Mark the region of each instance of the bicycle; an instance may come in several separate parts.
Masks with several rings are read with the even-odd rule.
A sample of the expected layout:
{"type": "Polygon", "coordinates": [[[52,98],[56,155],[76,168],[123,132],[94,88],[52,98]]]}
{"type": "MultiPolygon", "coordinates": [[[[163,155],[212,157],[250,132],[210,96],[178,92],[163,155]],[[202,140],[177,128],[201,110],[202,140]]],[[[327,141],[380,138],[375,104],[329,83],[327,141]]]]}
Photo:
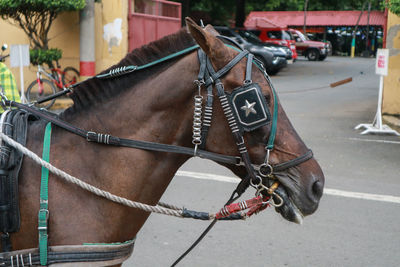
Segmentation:
{"type": "MultiPolygon", "coordinates": [[[[29,103],[31,103],[39,99],[55,94],[57,90],[61,91],[73,84],[78,83],[80,76],[79,71],[72,67],[67,67],[62,71],[57,61],[57,67],[50,69],[51,73],[45,69],[42,65],[38,64],[37,77],[28,87],[26,93],[26,97],[29,103]],[[43,75],[49,79],[42,78],[43,75]]],[[[49,109],[54,103],[56,99],[53,99],[48,101],[41,104],[35,103],[35,106],[42,108],[49,109]]]]}

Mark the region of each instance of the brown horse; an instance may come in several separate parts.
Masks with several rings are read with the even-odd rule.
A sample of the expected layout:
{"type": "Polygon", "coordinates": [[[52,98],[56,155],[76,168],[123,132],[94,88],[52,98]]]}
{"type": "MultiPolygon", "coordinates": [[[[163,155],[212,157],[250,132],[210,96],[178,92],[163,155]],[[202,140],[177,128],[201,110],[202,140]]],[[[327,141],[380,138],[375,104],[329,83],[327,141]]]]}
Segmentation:
{"type": "MultiPolygon", "coordinates": [[[[78,86],[70,95],[75,104],[61,114],[60,118],[80,128],[126,138],[192,147],[193,98],[198,88],[193,83],[199,72],[198,54],[194,51],[188,54],[140,71],[109,80],[91,79],[78,86]]],[[[155,206],[178,169],[191,156],[95,144],[55,126],[54,125],[51,140],[50,162],[59,168],[95,186],[131,200],[155,206]]],[[[134,238],[148,217],[149,213],[119,205],[89,193],[50,174],[49,183],[49,246],[74,245],[86,243],[101,243],[122,242],[134,238]]],[[[239,53],[216,38],[212,27],[201,28],[187,19],[189,34],[186,29],[136,50],[126,56],[117,66],[142,65],[198,43],[210,60],[215,70],[220,70],[239,53]]],[[[285,200],[284,205],[276,209],[286,219],[299,222],[302,217],[313,213],[317,208],[324,184],[324,176],[317,162],[312,158],[294,167],[275,174],[281,185],[278,190],[285,200]]],[[[14,251],[38,247],[38,226],[39,194],[41,167],[25,157],[19,179],[21,219],[20,231],[11,235],[14,251]]],[[[279,104],[275,147],[270,156],[270,162],[275,165],[296,158],[308,151],[279,104]]],[[[206,150],[222,154],[235,156],[239,155],[229,127],[219,103],[215,100],[213,117],[207,140],[206,150]]],[[[253,163],[260,164],[265,160],[265,144],[272,127],[267,125],[243,136],[253,163]]],[[[222,79],[226,91],[230,92],[243,84],[247,61],[243,59],[230,70],[222,79]]],[[[45,121],[31,122],[28,132],[27,147],[41,156],[45,121]]],[[[252,79],[259,84],[272,114],[273,110],[272,91],[260,70],[253,68],[252,79]]],[[[241,178],[246,177],[246,169],[242,166],[225,165],[241,178]]]]}

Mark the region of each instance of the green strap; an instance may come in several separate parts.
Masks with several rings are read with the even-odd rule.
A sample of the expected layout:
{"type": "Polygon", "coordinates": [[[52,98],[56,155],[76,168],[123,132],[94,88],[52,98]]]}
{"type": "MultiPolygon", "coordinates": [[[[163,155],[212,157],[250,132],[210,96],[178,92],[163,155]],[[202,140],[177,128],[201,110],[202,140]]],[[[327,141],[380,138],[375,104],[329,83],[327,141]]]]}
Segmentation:
{"type": "Polygon", "coordinates": [[[274,106],[272,122],[271,131],[268,142],[267,147],[267,149],[272,150],[274,146],[274,142],[276,134],[277,127],[278,113],[278,103],[275,91],[272,85],[272,83],[270,83],[273,96],[274,106]]]}
{"type": "MultiPolygon", "coordinates": [[[[49,216],[48,203],[48,184],[49,170],[42,166],[41,177],[40,200],[40,208],[38,216],[39,245],[40,263],[43,267],[47,265],[48,238],[47,226],[49,216]]],[[[49,162],[50,151],[51,135],[51,123],[49,122],[46,126],[44,138],[42,158],[44,161],[49,162]]]]}
{"type": "Polygon", "coordinates": [[[133,71],[136,71],[148,68],[171,59],[185,54],[189,52],[193,51],[199,48],[199,45],[194,45],[192,46],[187,48],[169,55],[160,59],[156,60],[140,66],[133,65],[125,66],[122,69],[120,68],[113,69],[108,72],[103,74],[99,74],[94,77],[99,78],[109,78],[114,76],[115,74],[112,72],[116,71],[116,73],[118,73],[118,69],[121,69],[122,73],[125,72],[129,73],[133,71]]]}

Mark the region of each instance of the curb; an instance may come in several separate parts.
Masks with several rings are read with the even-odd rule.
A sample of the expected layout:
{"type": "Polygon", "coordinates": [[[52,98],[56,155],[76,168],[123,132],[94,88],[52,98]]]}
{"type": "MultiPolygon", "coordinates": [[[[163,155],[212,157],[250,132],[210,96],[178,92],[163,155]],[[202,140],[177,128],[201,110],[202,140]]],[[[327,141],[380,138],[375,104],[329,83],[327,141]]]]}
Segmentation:
{"type": "Polygon", "coordinates": [[[399,132],[400,132],[400,117],[395,116],[391,115],[383,115],[382,118],[383,122],[390,126],[393,129],[399,132]]]}

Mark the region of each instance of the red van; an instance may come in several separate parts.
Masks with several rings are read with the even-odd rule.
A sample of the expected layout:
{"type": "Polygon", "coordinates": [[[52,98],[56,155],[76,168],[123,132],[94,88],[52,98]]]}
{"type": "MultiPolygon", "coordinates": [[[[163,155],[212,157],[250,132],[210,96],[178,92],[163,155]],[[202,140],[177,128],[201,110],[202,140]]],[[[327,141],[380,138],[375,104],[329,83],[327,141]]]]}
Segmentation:
{"type": "Polygon", "coordinates": [[[259,37],[261,41],[269,43],[273,43],[281,45],[284,45],[290,48],[293,54],[293,61],[297,60],[298,55],[296,50],[295,41],[289,32],[286,31],[281,29],[267,28],[263,28],[265,29],[254,29],[248,30],[259,37]]]}

